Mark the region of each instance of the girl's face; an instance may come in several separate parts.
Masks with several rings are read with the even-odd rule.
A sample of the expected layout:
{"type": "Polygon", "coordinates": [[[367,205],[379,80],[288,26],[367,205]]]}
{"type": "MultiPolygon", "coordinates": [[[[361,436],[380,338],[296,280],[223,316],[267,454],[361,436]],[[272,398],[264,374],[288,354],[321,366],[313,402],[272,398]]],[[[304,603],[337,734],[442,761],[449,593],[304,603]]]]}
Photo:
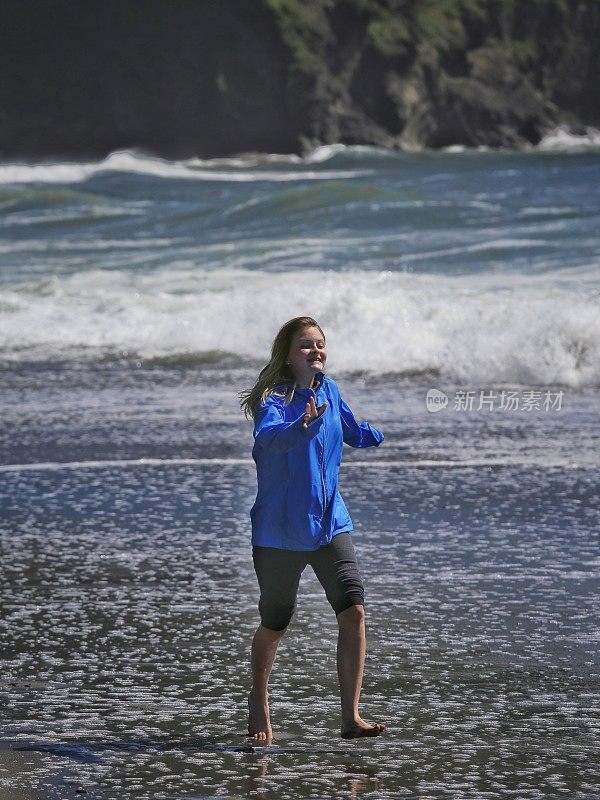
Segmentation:
{"type": "Polygon", "coordinates": [[[327,355],[325,350],[326,346],[324,338],[321,332],[317,327],[311,326],[296,332],[292,339],[288,356],[288,360],[297,380],[301,385],[310,386],[316,373],[324,370],[327,355]]]}

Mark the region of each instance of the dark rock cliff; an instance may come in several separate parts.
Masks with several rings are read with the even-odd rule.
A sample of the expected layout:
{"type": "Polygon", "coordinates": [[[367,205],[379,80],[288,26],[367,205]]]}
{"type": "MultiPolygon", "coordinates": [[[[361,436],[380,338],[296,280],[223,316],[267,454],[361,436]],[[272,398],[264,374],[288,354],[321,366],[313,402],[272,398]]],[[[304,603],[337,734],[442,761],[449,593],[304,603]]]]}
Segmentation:
{"type": "Polygon", "coordinates": [[[600,124],[600,3],[595,0],[167,0],[4,0],[0,55],[0,158],[93,157],[121,148],[139,148],[170,157],[225,155],[242,151],[297,152],[317,144],[335,142],[376,144],[392,147],[439,147],[453,144],[511,146],[537,142],[545,130],[563,122],[575,127],[600,124]]]}

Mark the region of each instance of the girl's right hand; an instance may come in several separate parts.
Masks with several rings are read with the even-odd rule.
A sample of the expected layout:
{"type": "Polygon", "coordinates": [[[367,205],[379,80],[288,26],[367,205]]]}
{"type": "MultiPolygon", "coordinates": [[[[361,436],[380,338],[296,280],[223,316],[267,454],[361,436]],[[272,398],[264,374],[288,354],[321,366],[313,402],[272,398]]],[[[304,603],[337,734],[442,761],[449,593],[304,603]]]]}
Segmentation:
{"type": "Polygon", "coordinates": [[[327,406],[327,402],[325,402],[317,409],[314,397],[311,397],[309,402],[306,405],[306,409],[302,425],[303,429],[307,429],[309,423],[323,414],[327,406]]]}

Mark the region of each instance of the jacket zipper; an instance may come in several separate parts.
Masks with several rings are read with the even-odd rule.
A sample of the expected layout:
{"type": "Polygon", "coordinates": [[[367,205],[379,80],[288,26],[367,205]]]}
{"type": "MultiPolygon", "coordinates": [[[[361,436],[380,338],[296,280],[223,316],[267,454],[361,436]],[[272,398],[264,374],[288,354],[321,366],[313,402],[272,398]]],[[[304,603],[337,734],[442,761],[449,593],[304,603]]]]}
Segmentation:
{"type": "Polygon", "coordinates": [[[326,515],[325,514],[327,503],[326,492],[325,469],[326,441],[326,427],[327,426],[323,425],[323,447],[321,459],[321,472],[323,495],[323,509],[322,516],[326,515]]]}

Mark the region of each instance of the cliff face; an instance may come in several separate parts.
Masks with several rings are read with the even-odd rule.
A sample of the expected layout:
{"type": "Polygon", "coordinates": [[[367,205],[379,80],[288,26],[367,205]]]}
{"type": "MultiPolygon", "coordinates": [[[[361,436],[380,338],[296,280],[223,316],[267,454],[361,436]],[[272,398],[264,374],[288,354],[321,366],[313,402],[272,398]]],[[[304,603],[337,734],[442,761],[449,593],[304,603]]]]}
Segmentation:
{"type": "Polygon", "coordinates": [[[288,86],[302,86],[302,92],[288,91],[288,102],[304,104],[304,131],[316,141],[371,142],[386,145],[441,147],[453,144],[501,146],[538,142],[544,130],[561,122],[576,126],[597,124],[600,120],[600,3],[575,0],[378,0],[315,0],[309,4],[299,0],[268,0],[293,57],[288,86]]]}
{"type": "Polygon", "coordinates": [[[104,0],[100,3],[92,0],[5,0],[0,55],[0,159],[101,155],[119,148],[137,147],[170,157],[223,155],[241,151],[296,152],[323,142],[369,143],[387,146],[516,145],[538,141],[543,131],[563,121],[574,126],[600,124],[600,3],[595,0],[251,0],[104,0]]]}

